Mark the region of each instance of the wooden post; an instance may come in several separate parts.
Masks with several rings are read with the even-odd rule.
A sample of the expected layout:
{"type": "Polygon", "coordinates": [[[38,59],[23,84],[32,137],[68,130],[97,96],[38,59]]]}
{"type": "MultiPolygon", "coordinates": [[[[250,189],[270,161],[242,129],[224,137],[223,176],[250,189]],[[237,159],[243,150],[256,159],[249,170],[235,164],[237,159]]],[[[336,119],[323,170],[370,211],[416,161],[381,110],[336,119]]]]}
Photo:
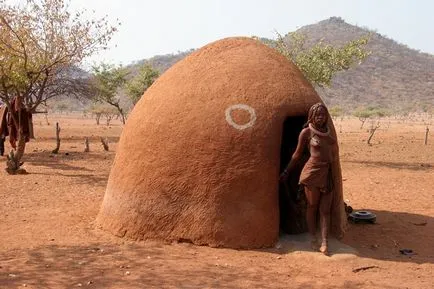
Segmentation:
{"type": "Polygon", "coordinates": [[[100,138],[102,144],[105,151],[109,151],[108,141],[107,137],[106,139],[103,139],[101,136],[101,140],[100,138]]]}
{"type": "Polygon", "coordinates": [[[84,141],[85,147],[84,152],[89,152],[90,150],[89,145],[89,141],[88,137],[85,137],[85,143],[84,141]]]}
{"type": "Polygon", "coordinates": [[[57,121],[56,124],[56,147],[52,152],[53,154],[57,154],[59,152],[60,146],[60,130],[61,130],[59,125],[57,121]]]}
{"type": "Polygon", "coordinates": [[[428,135],[429,131],[429,127],[427,125],[426,129],[425,138],[424,144],[427,145],[428,135]]]}

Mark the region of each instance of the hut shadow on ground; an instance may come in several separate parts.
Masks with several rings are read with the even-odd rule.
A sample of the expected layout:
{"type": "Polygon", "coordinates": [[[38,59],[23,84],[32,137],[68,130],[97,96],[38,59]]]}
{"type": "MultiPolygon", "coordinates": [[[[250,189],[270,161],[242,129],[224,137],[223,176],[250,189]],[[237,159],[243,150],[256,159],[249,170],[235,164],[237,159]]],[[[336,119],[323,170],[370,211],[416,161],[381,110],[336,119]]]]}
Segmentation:
{"type": "Polygon", "coordinates": [[[271,268],[264,268],[264,274],[258,274],[254,272],[247,272],[241,268],[222,265],[216,265],[216,261],[211,259],[206,261],[196,262],[197,255],[189,253],[173,255],[166,253],[163,246],[146,247],[141,244],[135,244],[125,247],[103,244],[90,244],[86,246],[43,246],[28,250],[19,256],[8,256],[0,253],[0,284],[6,288],[16,288],[25,285],[34,288],[73,288],[78,287],[101,288],[223,288],[239,288],[244,280],[248,280],[254,288],[275,288],[272,284],[273,273],[271,268]]]}
{"type": "MultiPolygon", "coordinates": [[[[349,223],[347,232],[345,236],[341,241],[331,237],[330,244],[331,258],[337,258],[352,255],[361,257],[387,261],[402,262],[409,262],[418,264],[427,263],[434,264],[434,253],[432,249],[434,246],[434,237],[433,230],[434,218],[429,216],[414,214],[403,212],[396,212],[373,210],[369,210],[377,215],[377,222],[374,224],[355,224],[349,223]],[[402,249],[411,249],[413,254],[404,255],[399,251],[402,249]]],[[[269,250],[279,254],[285,254],[300,251],[307,251],[315,253],[310,246],[309,237],[307,233],[301,234],[281,234],[279,241],[275,248],[269,250]]]]}

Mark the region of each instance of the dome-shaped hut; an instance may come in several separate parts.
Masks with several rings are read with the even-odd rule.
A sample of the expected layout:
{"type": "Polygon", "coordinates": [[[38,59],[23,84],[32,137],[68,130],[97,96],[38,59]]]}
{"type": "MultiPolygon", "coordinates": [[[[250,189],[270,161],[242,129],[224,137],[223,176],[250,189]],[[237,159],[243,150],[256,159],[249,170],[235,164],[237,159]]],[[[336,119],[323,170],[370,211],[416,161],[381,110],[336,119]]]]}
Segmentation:
{"type": "MultiPolygon", "coordinates": [[[[137,239],[156,239],[189,241],[196,244],[237,248],[254,248],[271,246],[278,240],[281,217],[287,204],[279,204],[279,171],[287,162],[294,149],[309,108],[312,104],[321,101],[317,94],[298,69],[279,53],[256,40],[248,38],[227,38],[210,44],[196,51],[170,68],[147,90],[132,112],[121,135],[102,205],[97,220],[99,226],[117,235],[137,239]]],[[[332,232],[342,234],[345,215],[343,208],[341,175],[339,161],[337,156],[333,165],[336,191],[335,205],[332,214],[332,232]]]]}

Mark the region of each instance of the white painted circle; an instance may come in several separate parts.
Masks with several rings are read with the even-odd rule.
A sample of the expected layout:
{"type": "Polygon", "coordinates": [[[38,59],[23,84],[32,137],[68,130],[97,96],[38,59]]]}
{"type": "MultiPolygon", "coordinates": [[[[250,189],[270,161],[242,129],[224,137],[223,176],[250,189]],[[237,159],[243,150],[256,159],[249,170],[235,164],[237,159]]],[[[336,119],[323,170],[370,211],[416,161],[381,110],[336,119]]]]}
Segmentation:
{"type": "Polygon", "coordinates": [[[239,130],[243,130],[253,126],[256,120],[256,115],[255,110],[251,107],[247,105],[243,104],[237,104],[231,106],[227,108],[225,112],[226,120],[231,126],[239,130]],[[234,111],[235,110],[244,110],[250,113],[250,121],[245,124],[236,124],[231,115],[232,111],[234,111]]]}

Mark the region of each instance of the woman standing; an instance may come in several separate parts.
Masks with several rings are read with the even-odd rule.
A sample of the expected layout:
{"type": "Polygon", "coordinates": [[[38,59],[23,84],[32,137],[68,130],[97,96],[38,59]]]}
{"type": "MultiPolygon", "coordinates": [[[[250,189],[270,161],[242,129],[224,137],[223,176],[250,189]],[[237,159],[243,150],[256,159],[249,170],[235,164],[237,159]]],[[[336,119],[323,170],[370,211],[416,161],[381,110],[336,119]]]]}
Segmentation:
{"type": "Polygon", "coordinates": [[[304,186],[308,205],[306,214],[308,229],[311,236],[311,242],[314,249],[317,250],[319,245],[316,235],[317,222],[316,217],[319,208],[321,230],[321,243],[319,250],[324,254],[328,254],[328,235],[330,224],[330,212],[333,199],[332,186],[333,182],[331,172],[331,163],[333,159],[332,150],[332,146],[336,145],[336,139],[330,135],[330,131],[327,125],[328,117],[328,111],[324,104],[318,102],[309,109],[308,120],[299,136],[297,147],[287,167],[279,178],[284,182],[301,158],[305,147],[309,147],[310,156],[301,173],[299,183],[304,186]]]}

